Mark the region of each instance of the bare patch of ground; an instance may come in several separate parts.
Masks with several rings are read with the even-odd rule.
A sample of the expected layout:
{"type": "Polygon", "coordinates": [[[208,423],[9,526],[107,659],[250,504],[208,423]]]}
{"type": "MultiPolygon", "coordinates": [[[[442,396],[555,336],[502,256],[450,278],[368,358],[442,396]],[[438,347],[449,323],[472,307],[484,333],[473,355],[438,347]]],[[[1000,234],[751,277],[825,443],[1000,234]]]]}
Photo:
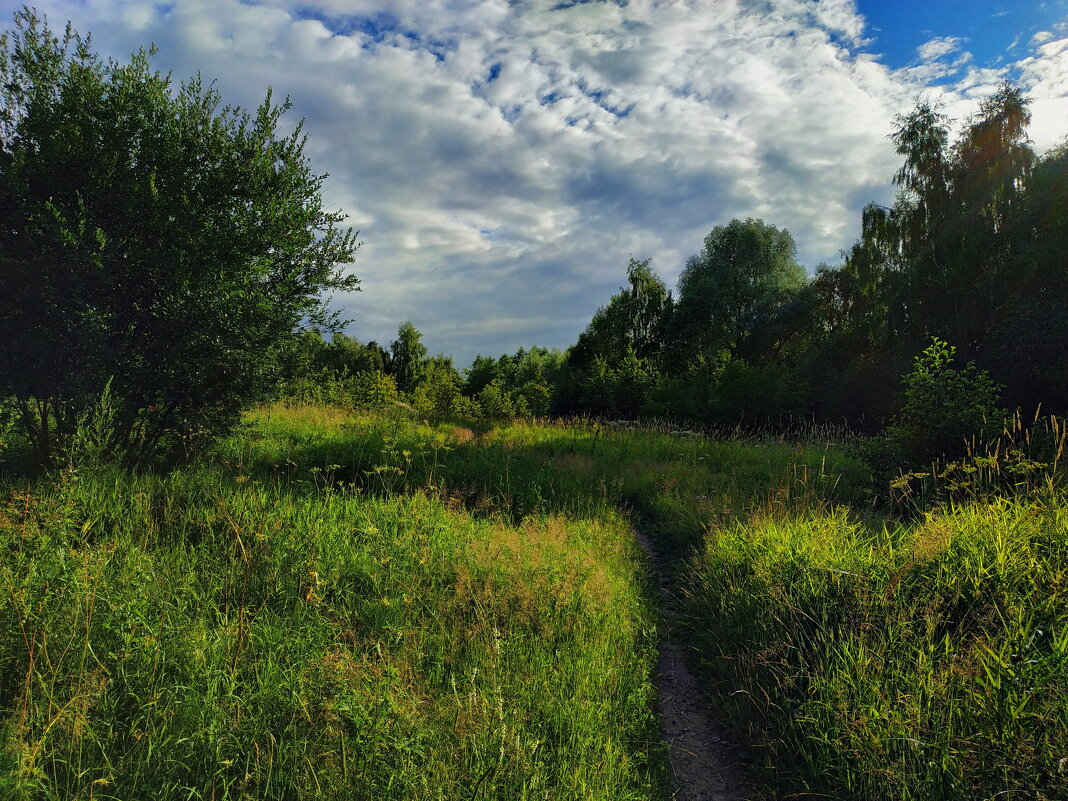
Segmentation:
{"type": "Polygon", "coordinates": [[[648,536],[637,531],[638,542],[649,556],[657,574],[661,599],[661,611],[668,624],[659,644],[659,659],[654,682],[658,691],[662,735],[667,746],[670,769],[669,788],[671,801],[743,801],[749,797],[748,781],[738,752],[731,742],[730,734],[708,707],[696,677],[688,667],[684,649],[670,633],[674,602],[662,557],[648,536]]]}

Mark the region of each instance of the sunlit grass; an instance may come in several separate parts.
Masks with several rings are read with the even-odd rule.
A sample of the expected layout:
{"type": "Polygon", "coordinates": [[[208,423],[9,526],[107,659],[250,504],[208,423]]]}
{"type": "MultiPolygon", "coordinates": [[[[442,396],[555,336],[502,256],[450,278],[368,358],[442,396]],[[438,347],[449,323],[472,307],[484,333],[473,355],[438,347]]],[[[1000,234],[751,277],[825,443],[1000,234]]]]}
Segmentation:
{"type": "MultiPolygon", "coordinates": [[[[422,492],[378,497],[320,480],[321,473],[265,480],[210,464],[156,477],[115,473],[76,474],[12,494],[0,517],[0,795],[6,798],[441,798],[656,798],[658,780],[650,682],[654,623],[641,591],[640,565],[627,522],[605,506],[588,519],[534,514],[514,523],[492,514],[476,518],[422,492]]],[[[340,420],[318,410],[298,419],[309,442],[340,420]]],[[[297,418],[278,415],[280,427],[297,418]]]]}
{"type": "Polygon", "coordinates": [[[363,414],[329,408],[276,406],[256,412],[206,460],[161,477],[83,468],[46,481],[9,483],[0,527],[0,798],[117,798],[659,799],[663,768],[652,712],[655,621],[649,577],[630,528],[641,525],[670,557],[680,588],[682,634],[701,666],[708,691],[753,749],[765,795],[879,799],[1056,798],[1068,796],[1068,507],[1057,494],[969,502],[900,523],[873,513],[867,468],[819,435],[811,440],[705,438],[669,428],[519,421],[490,429],[420,422],[406,412],[363,414]]]}
{"type": "Polygon", "coordinates": [[[1063,497],[975,503],[904,525],[863,523],[844,511],[765,516],[713,530],[687,577],[686,624],[725,703],[762,749],[768,778],[839,798],[902,799],[960,799],[1020,796],[1043,799],[1068,797],[1068,620],[1068,512],[1063,497]]]}

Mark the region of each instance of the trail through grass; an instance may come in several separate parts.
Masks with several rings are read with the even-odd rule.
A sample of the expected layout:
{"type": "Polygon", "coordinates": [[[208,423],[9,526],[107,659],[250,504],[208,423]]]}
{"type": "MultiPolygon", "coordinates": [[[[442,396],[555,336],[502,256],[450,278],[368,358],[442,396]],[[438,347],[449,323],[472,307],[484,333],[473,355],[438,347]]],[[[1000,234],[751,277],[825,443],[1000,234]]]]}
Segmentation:
{"type": "Polygon", "coordinates": [[[1059,494],[970,503],[903,522],[873,514],[868,468],[830,444],[717,441],[657,429],[623,430],[592,424],[515,423],[488,430],[420,423],[405,416],[277,406],[257,413],[207,460],[161,477],[87,468],[45,481],[11,480],[0,516],[0,796],[24,799],[135,798],[662,799],[665,757],[653,715],[656,591],[630,528],[638,523],[661,549],[680,602],[677,634],[689,647],[708,693],[755,753],[760,797],[929,799],[1068,798],[1068,519],[1059,494]]]}

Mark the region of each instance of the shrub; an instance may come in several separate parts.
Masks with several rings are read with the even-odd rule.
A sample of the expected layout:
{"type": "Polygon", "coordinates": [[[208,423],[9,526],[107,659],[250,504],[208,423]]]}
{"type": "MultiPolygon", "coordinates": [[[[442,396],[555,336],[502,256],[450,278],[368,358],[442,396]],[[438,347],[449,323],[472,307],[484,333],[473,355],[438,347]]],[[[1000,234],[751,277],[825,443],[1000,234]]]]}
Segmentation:
{"type": "Polygon", "coordinates": [[[502,385],[500,381],[495,379],[481,389],[478,395],[478,402],[483,416],[489,419],[504,419],[511,418],[515,412],[511,398],[502,385]]]}
{"type": "Polygon", "coordinates": [[[936,463],[954,463],[965,457],[986,454],[988,440],[1001,434],[1008,416],[999,406],[1000,390],[987,373],[970,363],[961,371],[952,366],[957,348],[935,337],[930,345],[915,359],[912,371],[903,377],[904,405],[881,436],[872,438],[860,450],[860,455],[872,466],[876,488],[883,491],[890,483],[897,494],[910,495],[910,482],[923,482],[940,469],[936,463]]]}
{"type": "Polygon", "coordinates": [[[356,408],[371,409],[375,410],[384,409],[394,404],[401,397],[394,378],[379,371],[357,373],[351,380],[351,393],[352,405],[356,408]]]}
{"type": "Polygon", "coordinates": [[[114,416],[104,449],[128,453],[132,461],[145,461],[193,432],[216,434],[236,425],[241,412],[272,390],[278,367],[302,319],[332,324],[322,300],[324,289],[355,289],[357,281],[335,267],[352,260],[357,245],[352,231],[338,227],[344,214],[323,209],[320,192],[324,177],[310,171],[299,124],[290,135],[278,135],[279,122],[290,104],[274,105],[269,94],[254,115],[220,104],[220,94],[196,78],[175,88],[169,76],[152,70],[149,51],[138,52],[126,63],[102,60],[75,31],[56,37],[32,10],[16,12],[14,30],[0,36],[0,271],[0,394],[15,398],[23,427],[41,464],[50,468],[108,385],[114,416]]]}
{"type": "Polygon", "coordinates": [[[969,439],[999,431],[1007,414],[999,407],[1000,387],[992,381],[986,371],[980,370],[971,362],[962,371],[952,367],[956,348],[935,336],[932,342],[916,359],[912,371],[903,378],[905,404],[885,433],[892,451],[898,453],[906,467],[921,467],[940,457],[953,459],[966,455],[969,439]]]}
{"type": "Polygon", "coordinates": [[[430,369],[412,394],[412,403],[417,413],[424,418],[441,420],[456,417],[460,408],[464,406],[460,389],[460,377],[453,371],[430,369]]]}

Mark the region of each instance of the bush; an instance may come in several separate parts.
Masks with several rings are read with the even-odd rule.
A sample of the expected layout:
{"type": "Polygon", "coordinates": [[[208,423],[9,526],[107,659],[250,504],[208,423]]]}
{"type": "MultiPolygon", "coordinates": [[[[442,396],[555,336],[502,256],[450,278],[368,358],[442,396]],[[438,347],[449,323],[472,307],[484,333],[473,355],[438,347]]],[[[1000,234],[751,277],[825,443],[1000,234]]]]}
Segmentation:
{"type": "Polygon", "coordinates": [[[863,454],[873,467],[879,480],[888,480],[900,472],[930,468],[933,461],[959,459],[975,449],[976,440],[999,435],[1008,414],[999,407],[1001,389],[984,370],[979,370],[972,361],[960,371],[952,365],[957,349],[935,336],[915,361],[911,372],[900,380],[905,388],[905,404],[881,436],[868,443],[863,454]]]}
{"type": "Polygon", "coordinates": [[[454,371],[439,369],[430,369],[412,394],[412,403],[417,413],[424,418],[436,420],[444,420],[461,417],[477,416],[473,402],[461,394],[460,378],[454,371]]]}
{"type": "Polygon", "coordinates": [[[983,370],[970,363],[961,371],[952,366],[956,348],[937,338],[915,360],[913,370],[902,379],[905,395],[905,404],[885,433],[890,453],[899,455],[903,466],[911,468],[924,467],[937,458],[956,459],[966,454],[971,439],[1000,431],[1007,413],[999,407],[1000,389],[983,370]]]}
{"type": "Polygon", "coordinates": [[[511,418],[515,413],[514,407],[511,399],[499,380],[495,379],[481,389],[478,395],[478,403],[482,413],[485,418],[498,420],[511,418]]]}
{"type": "Polygon", "coordinates": [[[391,406],[401,398],[394,378],[379,371],[357,373],[351,380],[351,394],[352,404],[354,408],[378,410],[391,406]]]}
{"type": "Polygon", "coordinates": [[[139,51],[126,64],[102,60],[75,31],[55,37],[33,11],[16,12],[14,31],[0,35],[0,255],[0,395],[14,397],[23,427],[42,466],[51,467],[108,385],[115,417],[104,447],[142,463],[192,433],[217,434],[235,425],[242,411],[268,394],[300,320],[331,324],[322,300],[324,289],[355,289],[357,281],[335,267],[352,260],[357,245],[352,231],[337,228],[344,214],[323,209],[320,192],[324,177],[310,171],[299,126],[287,137],[276,132],[289,104],[273,105],[270,92],[254,115],[220,104],[220,94],[196,78],[175,89],[169,77],[151,70],[149,52],[139,51]]]}

